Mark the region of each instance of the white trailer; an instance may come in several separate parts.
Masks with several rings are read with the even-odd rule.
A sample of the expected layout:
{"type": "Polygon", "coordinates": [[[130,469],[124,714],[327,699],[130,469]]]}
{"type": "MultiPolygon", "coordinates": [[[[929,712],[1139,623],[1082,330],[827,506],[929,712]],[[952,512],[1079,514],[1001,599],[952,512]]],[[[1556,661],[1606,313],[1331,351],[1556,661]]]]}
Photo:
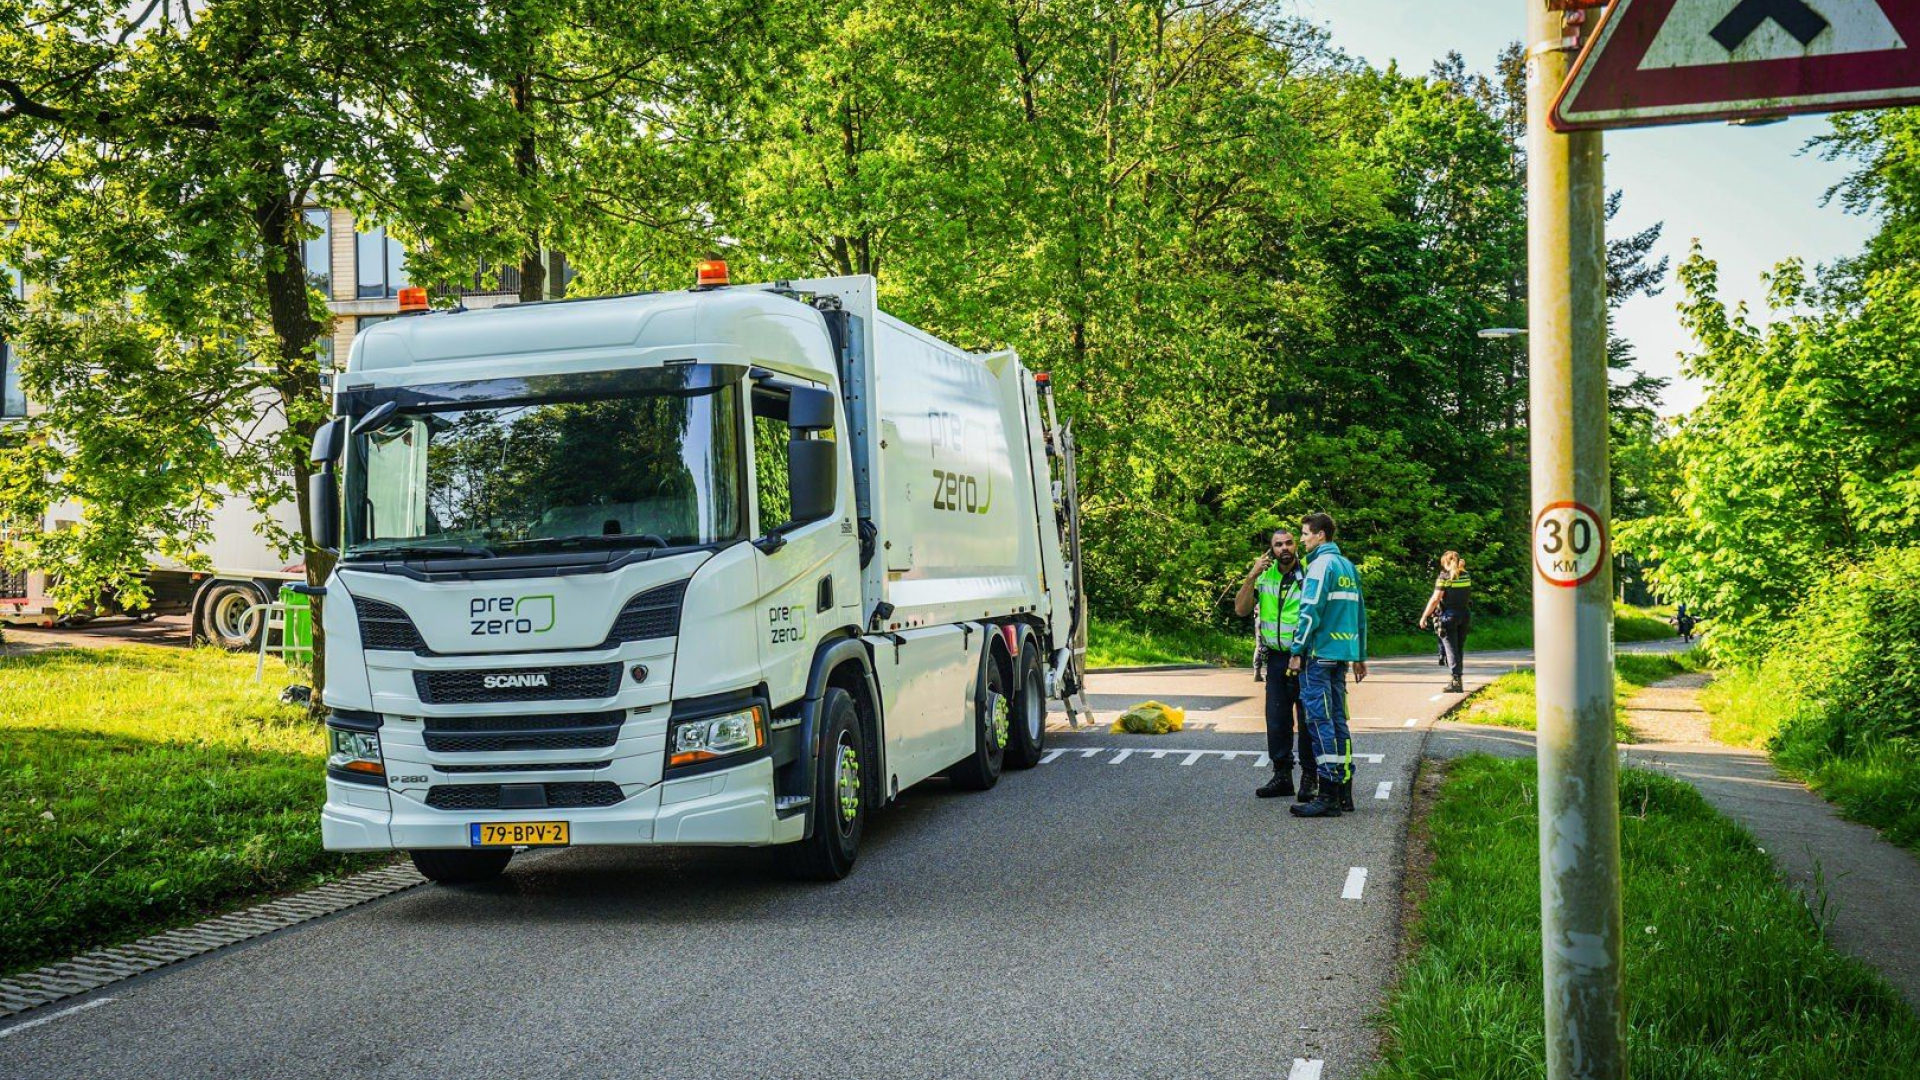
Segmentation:
{"type": "Polygon", "coordinates": [[[1003,768],[1036,765],[1043,751],[1048,698],[1079,702],[1086,621],[1079,583],[1071,434],[1055,423],[1048,387],[1011,353],[969,354],[880,312],[869,276],[534,304],[395,320],[360,335],[337,389],[336,418],[315,439],[315,542],[342,555],[321,594],[330,752],[322,834],[329,850],[407,850],[425,875],[446,882],[497,875],[518,847],[538,845],[777,845],[800,876],[834,880],[851,870],[868,813],[934,775],[971,790],[993,787],[1003,768]]]}
{"type": "MultiPolygon", "coordinates": [[[[265,629],[263,619],[244,617],[248,607],[274,599],[282,583],[304,581],[303,564],[286,558],[262,536],[260,514],[244,499],[228,499],[212,512],[211,541],[199,551],[208,561],[199,569],[174,560],[156,559],[144,577],[152,598],[143,608],[129,609],[114,595],[101,596],[92,607],[65,610],[53,601],[48,576],[40,571],[0,571],[0,623],[48,627],[81,625],[97,617],[129,616],[138,618],[182,614],[191,616],[194,637],[233,650],[252,649],[265,629]]],[[[36,528],[54,532],[75,526],[84,511],[77,504],[63,503],[50,509],[36,528]]],[[[298,534],[297,510],[291,502],[276,506],[269,516],[284,530],[298,534]]]]}

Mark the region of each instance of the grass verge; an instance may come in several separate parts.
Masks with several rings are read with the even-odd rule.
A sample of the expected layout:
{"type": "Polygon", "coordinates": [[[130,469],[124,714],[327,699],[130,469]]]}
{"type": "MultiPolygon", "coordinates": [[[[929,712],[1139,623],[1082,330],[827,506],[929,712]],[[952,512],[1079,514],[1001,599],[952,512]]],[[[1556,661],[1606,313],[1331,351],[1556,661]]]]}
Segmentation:
{"type": "Polygon", "coordinates": [[[1797,734],[1783,731],[1798,711],[1817,708],[1794,680],[1795,667],[1776,661],[1759,668],[1728,669],[1703,691],[1701,703],[1710,715],[1713,738],[1735,745],[1767,748],[1780,770],[1802,781],[1835,804],[1846,817],[1877,828],[1890,841],[1920,853],[1920,750],[1900,739],[1872,743],[1838,755],[1818,737],[1818,728],[1812,725],[1797,734]]]}
{"type": "MultiPolygon", "coordinates": [[[[1253,654],[1252,630],[1224,630],[1213,627],[1150,626],[1096,617],[1090,624],[1088,663],[1091,668],[1169,664],[1211,664],[1221,666],[1248,666],[1253,654]]],[[[1530,616],[1489,616],[1476,616],[1469,631],[1467,650],[1469,657],[1477,652],[1531,648],[1533,628],[1530,616]]],[[[1655,611],[1616,604],[1615,640],[1619,641],[1665,640],[1675,633],[1655,611]]],[[[1368,647],[1375,658],[1432,653],[1438,648],[1434,634],[1415,628],[1387,633],[1375,625],[1368,647]]]]}
{"type": "MultiPolygon", "coordinates": [[[[1625,770],[1620,783],[1625,988],[1630,1062],[1637,1080],[1701,1080],[1705,1078],[1906,1080],[1920,1056],[1920,1019],[1874,971],[1825,944],[1821,916],[1780,883],[1771,863],[1748,836],[1684,784],[1640,770],[1625,770]]],[[[1428,822],[1432,860],[1426,895],[1411,930],[1413,955],[1382,1016],[1386,1045],[1371,1080],[1447,1077],[1511,1080],[1543,1076],[1542,989],[1534,762],[1471,757],[1452,763],[1428,822]]]]}
{"type": "MultiPolygon", "coordinates": [[[[1535,673],[1531,670],[1520,670],[1501,676],[1474,694],[1457,718],[1463,722],[1532,730],[1536,727],[1535,673]]],[[[1701,662],[1695,654],[1620,654],[1615,655],[1615,698],[1614,721],[1616,742],[1632,742],[1636,736],[1625,720],[1625,702],[1640,690],[1668,677],[1700,668],[1701,662]]]]}
{"type": "Polygon", "coordinates": [[[379,861],[370,857],[330,855],[321,849],[317,812],[324,799],[323,732],[297,708],[279,705],[274,688],[252,682],[253,658],[214,651],[128,646],[110,649],[61,649],[0,658],[0,972],[12,972],[174,925],[379,861]]]}
{"type": "Polygon", "coordinates": [[[1147,626],[1096,617],[1090,623],[1087,661],[1090,668],[1171,664],[1209,664],[1221,666],[1249,666],[1252,662],[1254,644],[1252,632],[1232,632],[1210,627],[1147,626]]]}

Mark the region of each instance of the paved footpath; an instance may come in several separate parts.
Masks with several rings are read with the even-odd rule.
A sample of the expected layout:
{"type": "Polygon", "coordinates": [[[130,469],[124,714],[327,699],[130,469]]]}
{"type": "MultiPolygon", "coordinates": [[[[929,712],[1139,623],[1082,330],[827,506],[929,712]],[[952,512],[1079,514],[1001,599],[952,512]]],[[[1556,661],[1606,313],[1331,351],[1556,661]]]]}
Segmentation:
{"type": "MultiPolygon", "coordinates": [[[[1352,695],[1360,813],[1333,821],[1303,821],[1251,792],[1265,778],[1262,691],[1246,669],[1098,675],[1089,690],[1103,719],[1149,696],[1190,708],[1187,731],[1154,738],[1054,727],[1047,762],[975,795],[933,780],[873,819],[856,874],[830,887],[789,883],[753,850],[574,849],[519,858],[500,882],[469,888],[423,886],[20,1015],[0,1025],[0,1077],[35,1078],[523,1077],[754,1078],[1182,1077],[1345,1080],[1362,1075],[1377,1041],[1365,1023],[1391,986],[1411,781],[1426,728],[1459,696],[1439,693],[1444,675],[1431,658],[1380,662],[1352,695]]],[[[1474,686],[1514,666],[1512,657],[1474,660],[1467,677],[1474,686]]]]}
{"type": "MultiPolygon", "coordinates": [[[[1685,673],[1648,688],[1628,703],[1628,721],[1641,741],[1620,748],[1628,763],[1661,771],[1693,784],[1712,805],[1742,825],[1774,860],[1786,879],[1817,907],[1824,887],[1826,909],[1832,921],[1827,936],[1836,947],[1875,966],[1920,1010],[1920,858],[1882,839],[1874,829],[1843,819],[1832,805],[1799,783],[1780,777],[1763,751],[1714,743],[1697,697],[1710,676],[1685,673]]],[[[1443,722],[1429,744],[1436,757],[1487,751],[1507,756],[1532,756],[1533,732],[1443,722]]]]}

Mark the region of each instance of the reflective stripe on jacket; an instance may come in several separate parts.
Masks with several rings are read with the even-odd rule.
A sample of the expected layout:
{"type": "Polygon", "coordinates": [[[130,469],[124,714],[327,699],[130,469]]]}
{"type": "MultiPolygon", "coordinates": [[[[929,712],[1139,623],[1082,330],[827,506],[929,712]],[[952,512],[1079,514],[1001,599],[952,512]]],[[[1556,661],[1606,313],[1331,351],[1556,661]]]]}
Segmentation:
{"type": "Polygon", "coordinates": [[[1333,542],[1325,542],[1308,554],[1297,625],[1288,650],[1293,654],[1333,661],[1364,661],[1367,656],[1367,623],[1361,579],[1357,570],[1333,542]]]}

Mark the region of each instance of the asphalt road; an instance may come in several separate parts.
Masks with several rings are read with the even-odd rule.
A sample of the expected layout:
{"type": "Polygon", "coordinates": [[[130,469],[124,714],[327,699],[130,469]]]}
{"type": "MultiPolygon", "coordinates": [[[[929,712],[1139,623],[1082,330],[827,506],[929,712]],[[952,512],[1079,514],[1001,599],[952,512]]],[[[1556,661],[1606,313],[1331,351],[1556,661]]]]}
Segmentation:
{"type": "MultiPolygon", "coordinates": [[[[1352,698],[1357,753],[1357,814],[1326,822],[1290,818],[1286,800],[1255,800],[1251,792],[1264,778],[1260,688],[1245,670],[1110,674],[1092,680],[1093,705],[1106,716],[1147,696],[1193,707],[1186,732],[1156,737],[1053,730],[1050,761],[975,795],[930,782],[872,820],[856,874],[835,886],[804,886],[782,880],[764,852],[580,849],[520,858],[500,882],[473,888],[422,887],[25,1015],[0,1030],[0,1077],[70,1080],[93,1077],[628,1077],[643,1078],[1287,1077],[1296,1059],[1324,1061],[1323,1080],[1360,1076],[1376,1042],[1366,1022],[1389,988],[1397,940],[1410,780],[1426,727],[1453,701],[1433,660],[1380,661],[1352,698]]],[[[1470,687],[1525,661],[1522,653],[1474,660],[1470,687]]]]}

